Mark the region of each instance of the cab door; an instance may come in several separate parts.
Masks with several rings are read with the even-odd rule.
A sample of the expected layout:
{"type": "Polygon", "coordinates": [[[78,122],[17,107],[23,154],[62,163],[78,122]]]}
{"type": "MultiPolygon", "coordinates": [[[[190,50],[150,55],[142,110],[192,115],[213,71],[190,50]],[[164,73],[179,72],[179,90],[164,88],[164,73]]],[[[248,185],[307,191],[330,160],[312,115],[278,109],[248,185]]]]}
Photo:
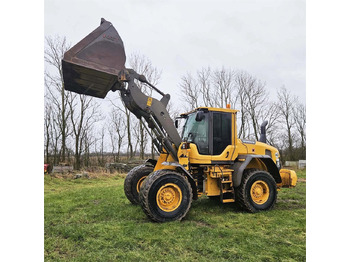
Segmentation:
{"type": "Polygon", "coordinates": [[[235,121],[234,116],[236,115],[229,112],[216,112],[212,112],[211,125],[211,135],[212,139],[210,149],[212,156],[212,161],[231,161],[234,153],[235,145],[235,138],[234,140],[235,132],[235,121]]]}

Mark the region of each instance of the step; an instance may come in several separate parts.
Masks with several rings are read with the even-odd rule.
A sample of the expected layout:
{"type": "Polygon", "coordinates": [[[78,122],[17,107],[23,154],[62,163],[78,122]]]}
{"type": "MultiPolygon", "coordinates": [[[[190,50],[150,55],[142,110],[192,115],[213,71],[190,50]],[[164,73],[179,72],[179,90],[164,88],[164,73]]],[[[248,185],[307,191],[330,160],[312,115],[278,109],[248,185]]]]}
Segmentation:
{"type": "Polygon", "coordinates": [[[232,203],[236,201],[233,199],[222,199],[222,203],[232,203]]]}
{"type": "Polygon", "coordinates": [[[232,183],[232,181],[230,180],[223,180],[220,182],[224,184],[225,183],[232,183]]]}
{"type": "Polygon", "coordinates": [[[223,193],[232,193],[235,191],[231,189],[225,190],[227,189],[223,189],[222,192],[223,193]]]}

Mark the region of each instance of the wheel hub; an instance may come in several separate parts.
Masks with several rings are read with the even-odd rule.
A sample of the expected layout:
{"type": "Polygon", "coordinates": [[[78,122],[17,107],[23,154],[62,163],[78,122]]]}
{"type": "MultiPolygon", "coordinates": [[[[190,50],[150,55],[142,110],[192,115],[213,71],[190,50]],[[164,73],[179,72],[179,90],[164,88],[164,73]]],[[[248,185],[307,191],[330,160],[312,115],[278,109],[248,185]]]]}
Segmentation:
{"type": "Polygon", "coordinates": [[[136,189],[139,194],[142,185],[144,181],[147,176],[142,176],[144,177],[141,177],[137,183],[136,188],[136,189]]]}
{"type": "Polygon", "coordinates": [[[177,209],[181,203],[182,199],[182,194],[181,190],[177,185],[172,183],[169,183],[163,186],[158,190],[156,198],[158,207],[162,210],[167,212],[171,212],[177,209]]]}
{"type": "Polygon", "coordinates": [[[269,193],[269,188],[266,182],[261,180],[257,180],[259,181],[254,182],[251,188],[250,192],[252,200],[257,204],[263,204],[268,200],[270,192],[269,193]]]}

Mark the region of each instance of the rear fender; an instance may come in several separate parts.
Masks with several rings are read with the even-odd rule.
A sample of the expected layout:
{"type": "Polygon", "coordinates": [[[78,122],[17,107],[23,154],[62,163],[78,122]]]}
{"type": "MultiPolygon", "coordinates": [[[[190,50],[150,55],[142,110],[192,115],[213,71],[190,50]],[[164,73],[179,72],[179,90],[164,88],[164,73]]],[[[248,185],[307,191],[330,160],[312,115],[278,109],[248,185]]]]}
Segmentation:
{"type": "Polygon", "coordinates": [[[238,187],[241,183],[243,175],[245,169],[254,166],[258,167],[258,169],[262,169],[262,167],[265,167],[268,172],[272,175],[276,182],[276,183],[280,183],[282,182],[281,177],[279,173],[279,171],[276,165],[270,156],[264,155],[240,155],[236,158],[240,160],[236,162],[235,162],[232,167],[234,171],[233,174],[233,183],[235,187],[238,187]]]}

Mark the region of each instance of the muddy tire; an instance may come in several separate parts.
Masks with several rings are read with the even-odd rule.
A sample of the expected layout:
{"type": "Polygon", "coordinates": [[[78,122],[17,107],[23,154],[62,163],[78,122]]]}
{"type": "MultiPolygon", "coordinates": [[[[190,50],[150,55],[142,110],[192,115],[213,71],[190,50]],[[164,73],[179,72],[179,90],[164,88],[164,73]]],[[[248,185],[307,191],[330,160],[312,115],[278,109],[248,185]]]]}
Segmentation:
{"type": "Polygon", "coordinates": [[[277,197],[277,188],[276,183],[272,175],[265,171],[257,170],[247,170],[244,175],[241,182],[240,186],[235,189],[236,195],[236,200],[241,208],[249,212],[254,213],[258,212],[272,209],[276,201],[277,197]]]}
{"type": "Polygon", "coordinates": [[[133,204],[138,204],[140,203],[139,196],[139,192],[142,184],[146,177],[152,172],[153,172],[153,167],[143,165],[135,167],[131,170],[130,170],[125,179],[124,184],[124,192],[129,201],[133,204]]]}
{"type": "Polygon", "coordinates": [[[185,176],[178,172],[170,170],[157,170],[147,177],[142,186],[140,192],[140,198],[141,206],[146,215],[152,220],[156,222],[163,222],[180,220],[186,216],[190,208],[193,196],[190,184],[185,176]]]}

